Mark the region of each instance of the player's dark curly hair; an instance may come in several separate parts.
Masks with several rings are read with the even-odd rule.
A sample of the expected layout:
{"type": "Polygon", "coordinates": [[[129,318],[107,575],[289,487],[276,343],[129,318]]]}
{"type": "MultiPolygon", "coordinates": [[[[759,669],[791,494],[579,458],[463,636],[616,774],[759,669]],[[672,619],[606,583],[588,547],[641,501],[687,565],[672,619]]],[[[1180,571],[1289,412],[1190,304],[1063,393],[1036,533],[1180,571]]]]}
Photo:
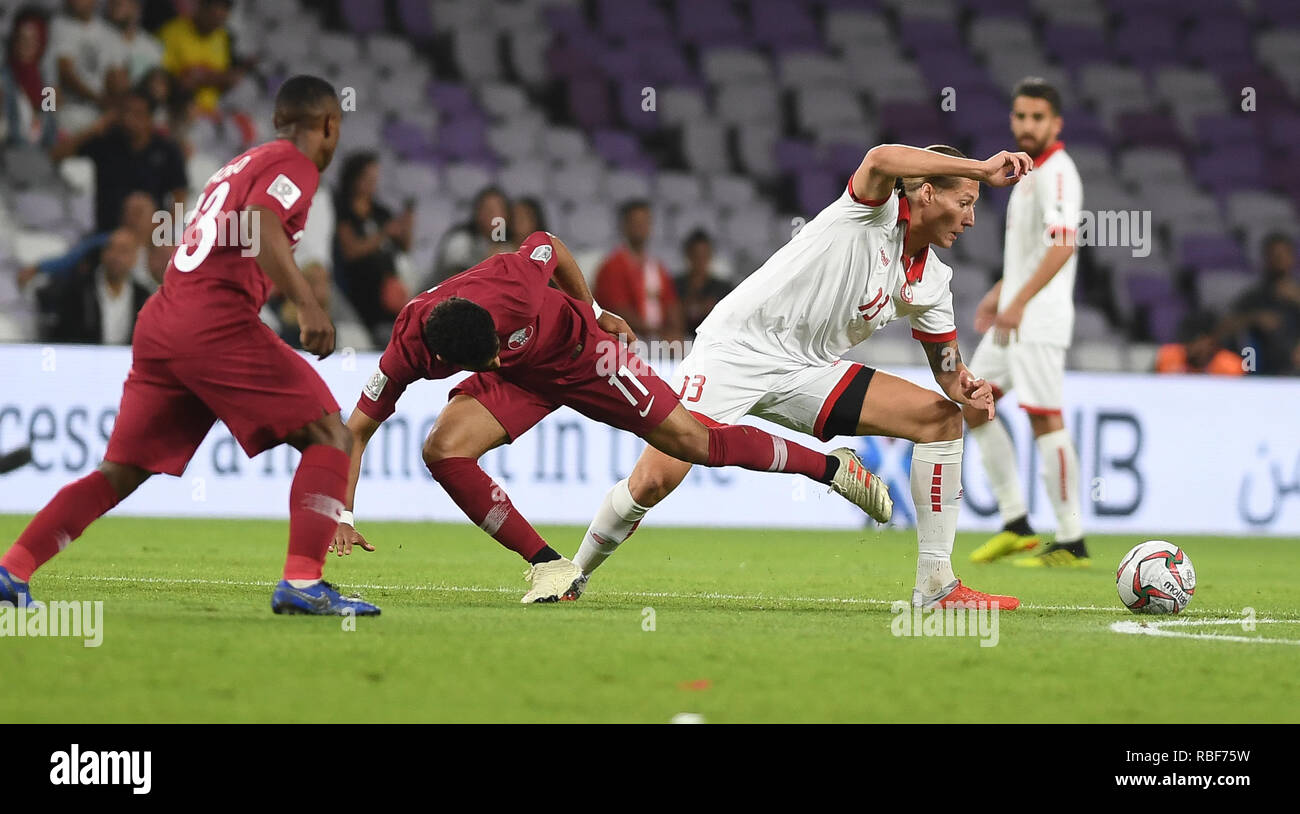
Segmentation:
{"type": "MultiPolygon", "coordinates": [[[[902,196],[919,188],[926,182],[939,189],[952,189],[958,186],[961,179],[955,176],[939,176],[910,177],[906,178],[900,177],[896,178],[895,189],[898,195],[902,196]]],[[[956,148],[947,145],[937,144],[925,147],[926,150],[957,158],[968,158],[965,154],[956,148]]]]}
{"type": "Polygon", "coordinates": [[[430,352],[451,364],[466,369],[481,369],[498,354],[499,343],[494,322],[488,311],[470,300],[453,296],[434,307],[425,322],[423,330],[423,339],[430,352]]]}

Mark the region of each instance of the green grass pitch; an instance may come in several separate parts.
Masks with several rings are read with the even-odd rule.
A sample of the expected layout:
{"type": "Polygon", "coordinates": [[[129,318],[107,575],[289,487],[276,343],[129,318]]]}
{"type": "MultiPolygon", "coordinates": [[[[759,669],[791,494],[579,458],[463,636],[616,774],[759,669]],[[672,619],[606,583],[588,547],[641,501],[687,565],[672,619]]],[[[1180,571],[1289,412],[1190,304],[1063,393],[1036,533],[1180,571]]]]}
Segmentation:
{"type": "MultiPolygon", "coordinates": [[[[0,722],[382,721],[667,722],[679,713],[696,713],[707,721],[1300,722],[1300,645],[1300,611],[1294,582],[1300,570],[1300,540],[1178,538],[1198,568],[1198,592],[1182,620],[1204,621],[1170,631],[1243,637],[1248,641],[1120,635],[1110,625],[1135,618],[1118,604],[1113,567],[1138,538],[1092,537],[1093,568],[1086,571],[1042,571],[964,562],[983,534],[958,537],[957,572],[975,588],[1018,594],[1029,607],[1000,616],[997,646],[981,647],[977,638],[896,638],[889,601],[909,596],[916,552],[913,533],[644,528],[597,573],[581,602],[522,607],[524,564],[469,524],[364,524],[380,551],[329,560],[326,577],[381,604],[381,619],[358,619],[352,632],[337,619],[273,616],[269,590],[282,564],[288,522],[105,518],[33,579],[37,599],[104,600],[103,644],[95,649],[69,638],[0,638],[9,689],[0,695],[0,722]],[[1247,606],[1262,620],[1253,631],[1208,622],[1239,617],[1247,606]]],[[[562,554],[575,551],[580,529],[541,528],[562,554]]],[[[2,516],[0,539],[13,540],[26,518],[2,516]]]]}

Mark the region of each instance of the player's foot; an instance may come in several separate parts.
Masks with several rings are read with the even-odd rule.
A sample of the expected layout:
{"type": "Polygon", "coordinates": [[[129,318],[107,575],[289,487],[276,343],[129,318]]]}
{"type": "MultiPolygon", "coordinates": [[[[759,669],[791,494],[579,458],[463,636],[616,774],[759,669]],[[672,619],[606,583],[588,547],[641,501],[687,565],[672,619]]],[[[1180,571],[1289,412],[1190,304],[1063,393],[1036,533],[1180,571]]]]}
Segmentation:
{"type": "Polygon", "coordinates": [[[547,603],[565,600],[575,600],[580,596],[586,580],[580,568],[568,559],[562,558],[530,566],[524,576],[531,586],[530,590],[521,598],[521,603],[547,603]]]}
{"type": "Polygon", "coordinates": [[[943,609],[960,607],[970,609],[990,608],[996,606],[999,611],[1009,611],[1017,609],[1020,604],[1019,599],[1012,596],[989,594],[968,588],[959,580],[955,580],[935,595],[923,596],[918,588],[913,590],[912,606],[929,609],[938,608],[943,609]]]}
{"type": "Polygon", "coordinates": [[[379,616],[381,612],[379,608],[354,596],[345,598],[329,583],[323,580],[305,588],[295,588],[286,580],[282,580],[275,587],[272,598],[272,609],[277,614],[331,615],[379,616]]]}
{"type": "Polygon", "coordinates": [[[838,493],[856,505],[880,524],[888,523],[892,515],[892,501],[886,484],[867,469],[858,456],[852,449],[845,447],[828,453],[840,462],[830,485],[832,490],[838,493]]]}
{"type": "Polygon", "coordinates": [[[1013,565],[1018,567],[1049,568],[1086,568],[1090,566],[1090,561],[1084,542],[1081,540],[1070,543],[1064,543],[1054,542],[1040,553],[1013,561],[1013,565]]]}
{"type": "Polygon", "coordinates": [[[17,580],[4,568],[0,566],[0,603],[8,603],[16,607],[35,607],[41,604],[32,598],[28,583],[17,580]]]}
{"type": "Polygon", "coordinates": [[[991,538],[973,552],[970,557],[971,561],[977,563],[988,563],[1006,556],[1036,548],[1042,542],[1036,534],[1022,535],[1010,530],[1003,530],[991,538]]]}
{"type": "Polygon", "coordinates": [[[589,579],[590,574],[582,574],[572,585],[568,591],[562,596],[560,601],[574,601],[580,598],[586,587],[589,579]]]}

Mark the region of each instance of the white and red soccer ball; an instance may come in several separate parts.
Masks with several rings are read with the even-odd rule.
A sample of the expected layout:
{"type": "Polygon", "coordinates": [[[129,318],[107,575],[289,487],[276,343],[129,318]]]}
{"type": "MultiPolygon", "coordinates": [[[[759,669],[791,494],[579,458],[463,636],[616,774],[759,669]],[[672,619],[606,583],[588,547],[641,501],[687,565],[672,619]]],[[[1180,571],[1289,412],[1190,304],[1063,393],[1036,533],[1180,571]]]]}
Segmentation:
{"type": "Polygon", "coordinates": [[[1191,560],[1181,548],[1166,541],[1154,540],[1138,544],[1122,559],[1116,574],[1117,588],[1120,599],[1132,612],[1144,614],[1177,614],[1187,606],[1195,592],[1196,576],[1191,560]]]}

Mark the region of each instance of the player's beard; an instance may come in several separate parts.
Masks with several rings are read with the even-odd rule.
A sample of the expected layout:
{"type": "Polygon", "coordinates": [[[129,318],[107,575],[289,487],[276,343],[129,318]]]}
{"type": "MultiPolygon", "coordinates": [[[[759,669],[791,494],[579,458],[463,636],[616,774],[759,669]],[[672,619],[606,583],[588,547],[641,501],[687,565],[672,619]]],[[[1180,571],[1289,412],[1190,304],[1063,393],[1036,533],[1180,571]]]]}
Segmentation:
{"type": "Polygon", "coordinates": [[[1037,158],[1046,148],[1049,142],[1045,139],[1040,140],[1032,137],[1024,137],[1024,140],[1018,140],[1018,146],[1033,158],[1037,158]]]}

